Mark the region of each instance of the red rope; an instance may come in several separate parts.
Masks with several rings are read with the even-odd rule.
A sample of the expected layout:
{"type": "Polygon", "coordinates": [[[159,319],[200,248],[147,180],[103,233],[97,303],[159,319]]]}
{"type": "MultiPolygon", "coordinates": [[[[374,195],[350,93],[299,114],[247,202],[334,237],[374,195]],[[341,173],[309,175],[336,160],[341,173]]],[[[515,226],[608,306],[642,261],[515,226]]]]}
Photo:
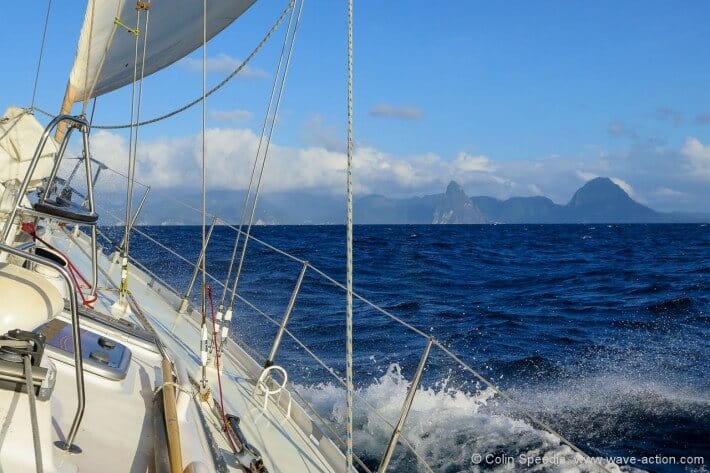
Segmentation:
{"type": "Polygon", "coordinates": [[[223,426],[223,431],[227,433],[228,438],[234,450],[237,450],[235,441],[232,436],[233,435],[232,430],[228,428],[224,407],[223,390],[221,381],[220,358],[220,348],[217,344],[215,308],[213,296],[213,291],[211,285],[207,285],[207,293],[209,298],[210,304],[212,327],[213,348],[215,351],[215,359],[217,374],[219,393],[220,399],[219,403],[220,413],[223,426]]]}
{"type": "Polygon", "coordinates": [[[39,241],[47,247],[57,253],[66,261],[69,273],[77,289],[77,291],[82,300],[82,304],[88,308],[93,309],[93,305],[97,299],[97,295],[94,295],[87,298],[81,289],[81,286],[77,278],[78,276],[81,280],[88,289],[92,289],[92,286],[89,282],[67,256],[55,247],[37,235],[35,225],[32,223],[26,222],[22,224],[22,230],[33,238],[39,241]]]}

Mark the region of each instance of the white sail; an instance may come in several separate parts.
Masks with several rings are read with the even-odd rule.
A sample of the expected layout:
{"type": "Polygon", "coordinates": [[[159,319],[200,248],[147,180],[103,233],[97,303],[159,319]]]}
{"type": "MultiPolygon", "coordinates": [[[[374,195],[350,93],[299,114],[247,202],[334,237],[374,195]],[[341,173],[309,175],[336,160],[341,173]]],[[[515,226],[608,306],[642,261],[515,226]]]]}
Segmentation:
{"type": "MultiPolygon", "coordinates": [[[[75,62],[72,69],[65,99],[65,105],[102,95],[130,83],[133,79],[133,69],[135,50],[135,36],[121,24],[134,29],[136,25],[136,0],[89,0],[79,40],[75,62]]],[[[150,4],[150,17],[144,75],[147,76],[179,60],[200,46],[203,39],[203,2],[198,0],[153,0],[150,4]]],[[[234,21],[252,5],[255,0],[209,0],[207,11],[207,38],[210,39],[234,21]]],[[[145,34],[144,23],[146,13],[142,12],[140,35],[145,34]]],[[[142,60],[142,39],[141,35],[138,62],[142,60]]]]}

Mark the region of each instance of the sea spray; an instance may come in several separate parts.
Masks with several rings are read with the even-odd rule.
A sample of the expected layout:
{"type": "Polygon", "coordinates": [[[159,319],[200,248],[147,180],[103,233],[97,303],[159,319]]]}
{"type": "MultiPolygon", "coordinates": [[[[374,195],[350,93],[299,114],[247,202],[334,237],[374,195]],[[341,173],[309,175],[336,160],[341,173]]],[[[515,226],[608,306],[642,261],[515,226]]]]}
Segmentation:
{"type": "MultiPolygon", "coordinates": [[[[535,467],[531,462],[539,461],[544,463],[543,471],[599,471],[598,467],[585,463],[582,457],[565,445],[553,434],[534,428],[526,421],[498,413],[484,412],[488,406],[497,404],[494,392],[489,387],[470,392],[454,388],[445,379],[428,387],[419,387],[402,434],[403,439],[436,471],[529,471],[535,467]]],[[[372,383],[356,390],[355,435],[356,452],[371,468],[375,467],[392,433],[392,425],[396,422],[410,383],[402,374],[399,364],[391,364],[384,375],[372,383]]],[[[307,386],[295,385],[295,389],[311,403],[321,415],[339,425],[344,423],[344,390],[329,382],[307,386]]],[[[410,450],[399,446],[391,465],[394,471],[427,471],[410,450]]],[[[609,471],[620,471],[616,464],[605,465],[609,471]]]]}

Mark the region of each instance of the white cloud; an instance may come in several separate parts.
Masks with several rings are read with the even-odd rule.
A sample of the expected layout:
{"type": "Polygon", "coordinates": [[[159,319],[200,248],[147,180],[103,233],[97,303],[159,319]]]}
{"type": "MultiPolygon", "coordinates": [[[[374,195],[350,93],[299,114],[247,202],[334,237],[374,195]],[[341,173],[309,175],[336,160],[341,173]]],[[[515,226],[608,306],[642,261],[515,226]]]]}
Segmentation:
{"type": "MultiPolygon", "coordinates": [[[[461,153],[452,161],[432,153],[402,157],[397,157],[368,146],[356,147],[354,159],[355,187],[357,193],[381,193],[392,195],[426,192],[440,192],[450,179],[455,179],[474,190],[480,187],[511,187],[509,180],[492,174],[495,169],[489,158],[461,153]]],[[[296,148],[272,144],[264,182],[264,191],[305,190],[327,192],[340,192],[344,189],[346,156],[343,151],[319,146],[296,148]]],[[[159,188],[183,186],[198,187],[200,180],[201,141],[199,135],[178,138],[162,138],[144,141],[139,145],[137,161],[137,178],[159,188]]],[[[258,137],[252,130],[228,128],[210,128],[206,135],[208,168],[207,177],[209,186],[230,189],[242,189],[247,187],[249,174],[258,144],[258,137]]],[[[92,136],[94,156],[111,167],[122,170],[126,167],[128,148],[125,137],[106,131],[98,131],[92,136]]]]}
{"type": "Polygon", "coordinates": [[[236,109],[234,110],[211,110],[209,113],[210,118],[213,120],[223,122],[236,122],[247,121],[251,119],[253,115],[251,111],[236,109]]]}
{"type": "Polygon", "coordinates": [[[596,178],[600,176],[599,175],[592,173],[587,172],[580,170],[576,170],[575,172],[576,176],[584,182],[586,182],[596,178]]]}
{"type": "Polygon", "coordinates": [[[617,177],[611,177],[612,182],[613,182],[624,190],[628,195],[632,197],[636,197],[636,193],[632,186],[627,182],[617,177]]]}
{"type": "MultiPolygon", "coordinates": [[[[629,183],[622,179],[617,177],[610,177],[610,180],[616,184],[630,196],[635,198],[636,193],[632,186],[629,183]]],[[[578,178],[585,182],[589,181],[596,178],[602,177],[598,174],[587,172],[580,170],[576,170],[575,173],[578,178]]],[[[608,165],[608,163],[599,163],[603,166],[608,165]]]]}
{"type": "Polygon", "coordinates": [[[476,156],[472,156],[466,153],[460,152],[455,159],[454,165],[458,170],[466,172],[482,172],[489,173],[495,171],[495,168],[488,157],[482,155],[476,156]]]}
{"type": "Polygon", "coordinates": [[[406,120],[419,120],[422,118],[423,114],[420,108],[413,106],[397,106],[385,103],[381,103],[374,106],[370,111],[370,115],[374,117],[395,118],[406,120]]]}
{"type": "Polygon", "coordinates": [[[696,138],[689,136],[681,150],[682,154],[688,159],[690,172],[696,177],[703,179],[710,179],[710,145],[705,145],[696,138]]]}
{"type": "MultiPolygon", "coordinates": [[[[454,179],[460,183],[469,195],[488,195],[500,198],[531,195],[545,195],[560,203],[566,203],[583,182],[598,176],[608,176],[634,198],[662,210],[690,210],[707,211],[708,192],[706,182],[688,174],[691,160],[701,169],[709,170],[710,149],[692,138],[681,150],[631,147],[630,151],[581,157],[555,156],[533,160],[492,160],[489,156],[460,153],[451,159],[432,153],[404,156],[391,154],[367,145],[356,146],[354,168],[355,191],[360,194],[375,193],[391,196],[408,196],[443,192],[449,180],[454,179]],[[686,198],[675,193],[679,190],[686,194],[686,198]]],[[[345,186],[345,156],[341,143],[329,141],[335,135],[326,133],[326,139],[315,137],[308,146],[295,147],[272,144],[264,180],[264,192],[297,190],[309,192],[343,194],[345,186]]],[[[137,178],[157,188],[198,188],[200,181],[201,140],[199,134],[183,137],[166,137],[142,141],[138,151],[137,178]]],[[[258,135],[249,129],[229,128],[210,128],[207,132],[208,169],[207,176],[209,188],[245,189],[258,144],[258,135]]],[[[98,130],[92,134],[94,157],[125,173],[128,152],[126,136],[98,130]]]]}
{"type": "Polygon", "coordinates": [[[535,184],[528,184],[528,189],[531,195],[542,195],[543,193],[541,189],[535,184]]]}
{"type": "Polygon", "coordinates": [[[660,197],[665,198],[686,198],[687,194],[683,192],[672,189],[668,187],[660,187],[654,191],[654,194],[660,197]]]}
{"type": "Polygon", "coordinates": [[[303,131],[306,142],[313,146],[320,146],[330,151],[336,151],[345,152],[346,148],[346,144],[342,137],[344,133],[339,133],[334,127],[323,125],[323,120],[321,114],[315,114],[305,122],[303,131]]]}
{"type": "MultiPolygon", "coordinates": [[[[243,62],[225,53],[221,53],[215,56],[207,58],[206,64],[208,72],[232,72],[243,62]]],[[[268,78],[269,74],[265,71],[247,64],[237,75],[237,77],[245,78],[258,79],[268,78]]],[[[179,63],[191,71],[202,71],[203,65],[202,58],[191,57],[187,57],[179,63]]]]}

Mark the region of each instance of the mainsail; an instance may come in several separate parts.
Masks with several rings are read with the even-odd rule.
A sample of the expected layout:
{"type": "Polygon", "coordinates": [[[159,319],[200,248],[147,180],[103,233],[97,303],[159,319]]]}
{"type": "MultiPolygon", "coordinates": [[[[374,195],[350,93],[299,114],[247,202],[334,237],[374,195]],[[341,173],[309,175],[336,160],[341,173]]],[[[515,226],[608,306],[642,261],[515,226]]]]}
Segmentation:
{"type": "MultiPolygon", "coordinates": [[[[136,0],[89,0],[79,40],[76,57],[71,73],[63,106],[63,112],[67,112],[73,103],[102,95],[132,82],[135,51],[135,36],[127,29],[136,27],[137,4],[136,0]]],[[[203,40],[203,2],[196,0],[153,0],[152,2],[138,1],[139,5],[150,3],[150,15],[144,74],[147,76],[166,67],[182,58],[200,46],[203,40]]],[[[207,38],[211,39],[245,12],[256,0],[209,0],[207,11],[207,38]]],[[[137,54],[139,63],[143,60],[142,46],[137,54]]],[[[145,27],[142,19],[140,28],[145,27]]]]}

